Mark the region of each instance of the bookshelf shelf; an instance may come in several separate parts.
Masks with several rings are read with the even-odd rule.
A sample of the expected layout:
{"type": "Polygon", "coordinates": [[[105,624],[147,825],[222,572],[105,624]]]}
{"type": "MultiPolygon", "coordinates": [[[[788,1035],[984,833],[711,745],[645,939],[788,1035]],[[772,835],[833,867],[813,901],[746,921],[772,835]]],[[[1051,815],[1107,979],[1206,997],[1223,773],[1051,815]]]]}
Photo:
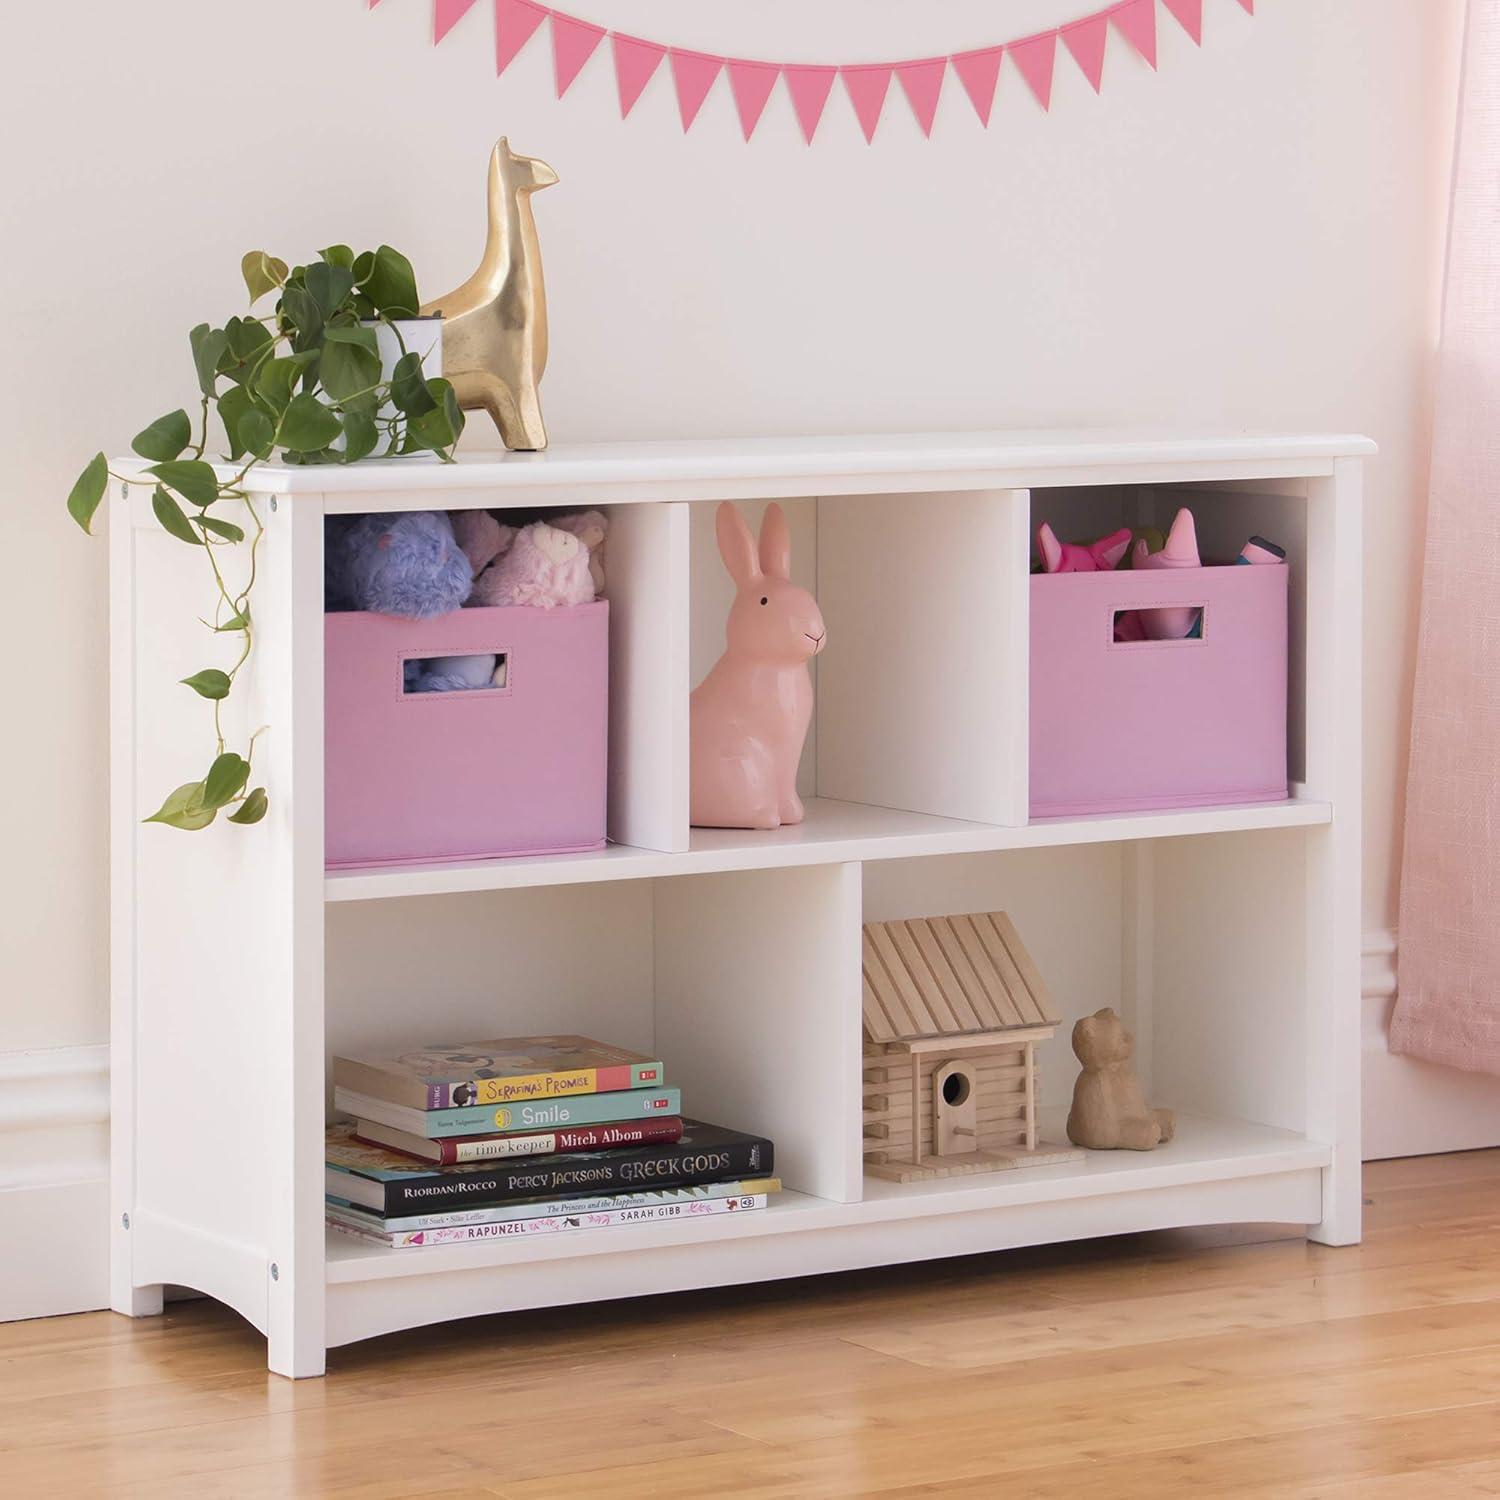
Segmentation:
{"type": "Polygon", "coordinates": [[[258,648],[235,710],[271,727],[261,752],[273,810],[259,827],[182,835],[138,823],[143,804],[189,777],[199,706],[175,681],[203,665],[179,621],[204,612],[198,569],[137,498],[111,500],[113,688],[113,1305],[137,1317],[160,1311],[163,1284],[185,1284],[227,1302],[267,1335],[269,1367],[291,1377],[322,1373],[329,1349],[389,1331],[483,1313],[775,1278],[1177,1225],[1274,1220],[1336,1245],[1359,1238],[1360,460],[1374,449],[1358,437],[1079,433],[972,434],[584,446],[439,465],[373,464],[326,472],[265,466],[258,648]],[[564,503],[605,507],[611,518],[610,845],[592,854],[326,872],[323,861],[323,521],[330,512],[564,503]],[[417,1032],[465,1036],[577,1030],[662,1056],[691,1113],[774,1137],[784,1191],[762,1212],[396,1252],[324,1229],[322,1152],[330,1055],[399,1044],[417,1032]],[[1075,531],[1148,523],[1187,502],[1210,548],[1259,532],[1287,545],[1292,603],[1288,754],[1295,794],[1283,802],[1051,820],[1028,819],[1029,547],[1039,519],[1075,531]],[[1092,1153],[1079,1163],[902,1185],[862,1176],[860,931],[863,921],[1007,909],[1061,1002],[1066,1025],[1039,1059],[1044,1130],[1057,1140],[1074,1070],[1065,1032],[1075,1018],[1112,1004],[1135,1030],[1147,1090],[1179,1113],[1179,1137],[1153,1154],[1092,1153]],[[831,629],[801,781],[807,821],[770,835],[687,826],[688,693],[718,650],[726,597],[712,536],[712,501],[784,502],[798,580],[815,588],[831,629]],[[236,1110],[182,1082],[232,1069],[236,1110]],[[212,932],[248,935],[227,958],[212,932]]]}
{"type": "MultiPolygon", "coordinates": [[[[350,1342],[410,1325],[412,1299],[444,1318],[547,1305],[558,1300],[557,1285],[587,1286],[592,1300],[657,1293],[736,1279],[776,1280],[831,1268],[875,1265],[911,1258],[952,1256],[1017,1245],[1183,1226],[1219,1219],[1252,1222],[1299,1222],[1318,1211],[1331,1149],[1287,1132],[1189,1115],[1181,1120],[1179,1139],[1151,1154],[1097,1154],[1085,1162],[972,1178],[902,1185],[870,1179],[860,1202],[843,1203],[785,1190],[767,1209],[736,1218],[645,1225],[421,1250],[392,1250],[328,1230],[326,1258],[329,1343],[350,1342]]],[[[1062,1119],[1052,1110],[1043,1115],[1055,1136],[1062,1119]]]]}
{"type": "Polygon", "coordinates": [[[329,871],[325,889],[328,902],[388,899],[407,896],[684,875],[817,864],[1164,838],[1233,831],[1316,826],[1332,821],[1332,804],[1302,797],[1271,803],[1082,818],[1031,820],[1019,827],[994,826],[829,799],[811,798],[804,823],[770,833],[693,829],[688,850],[670,854],[615,844],[591,853],[485,861],[459,861],[393,869],[329,871]]]}

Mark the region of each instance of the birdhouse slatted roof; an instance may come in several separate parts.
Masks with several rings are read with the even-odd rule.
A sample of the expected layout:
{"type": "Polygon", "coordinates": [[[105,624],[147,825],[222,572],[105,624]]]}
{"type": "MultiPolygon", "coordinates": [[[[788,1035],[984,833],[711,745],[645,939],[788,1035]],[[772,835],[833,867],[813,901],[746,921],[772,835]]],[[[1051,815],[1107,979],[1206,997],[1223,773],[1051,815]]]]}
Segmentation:
{"type": "Polygon", "coordinates": [[[1007,914],[995,912],[866,924],[863,930],[863,1014],[865,1034],[873,1042],[900,1042],[933,1037],[974,1035],[1041,1026],[1055,1027],[1061,1021],[1056,1006],[1007,914]]]}

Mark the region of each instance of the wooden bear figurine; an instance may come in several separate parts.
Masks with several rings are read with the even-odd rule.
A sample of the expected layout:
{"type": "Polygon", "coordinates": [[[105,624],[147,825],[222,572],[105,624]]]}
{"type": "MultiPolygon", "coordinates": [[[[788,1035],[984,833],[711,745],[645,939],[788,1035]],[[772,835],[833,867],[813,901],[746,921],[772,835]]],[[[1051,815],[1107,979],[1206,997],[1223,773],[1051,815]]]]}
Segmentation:
{"type": "Polygon", "coordinates": [[[1172,1110],[1149,1108],[1131,1063],[1135,1041],[1114,1010],[1106,1007],[1077,1022],[1072,1033],[1072,1047],[1083,1069],[1076,1082],[1066,1128],[1069,1140],[1075,1145],[1089,1149],[1149,1150],[1172,1139],[1175,1127],[1172,1110]]]}
{"type": "Polygon", "coordinates": [[[492,151],[488,180],[488,234],[480,267],[457,289],[422,306],[422,314],[443,316],[443,375],[451,381],[460,408],[488,410],[508,450],[539,451],[548,445],[537,391],[548,354],[548,327],[540,250],[530,200],[532,193],[558,182],[557,174],[543,161],[514,154],[503,136],[492,151]]]}

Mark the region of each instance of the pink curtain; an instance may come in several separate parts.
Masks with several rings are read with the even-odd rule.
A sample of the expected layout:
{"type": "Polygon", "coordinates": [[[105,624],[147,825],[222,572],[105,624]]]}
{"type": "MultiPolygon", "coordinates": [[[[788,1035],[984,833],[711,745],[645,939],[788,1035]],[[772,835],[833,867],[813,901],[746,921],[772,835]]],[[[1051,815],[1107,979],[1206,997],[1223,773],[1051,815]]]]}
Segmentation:
{"type": "Polygon", "coordinates": [[[1448,252],[1415,693],[1399,927],[1399,985],[1390,1038],[1391,1050],[1466,1069],[1500,1074],[1500,0],[1469,0],[1448,252]]]}

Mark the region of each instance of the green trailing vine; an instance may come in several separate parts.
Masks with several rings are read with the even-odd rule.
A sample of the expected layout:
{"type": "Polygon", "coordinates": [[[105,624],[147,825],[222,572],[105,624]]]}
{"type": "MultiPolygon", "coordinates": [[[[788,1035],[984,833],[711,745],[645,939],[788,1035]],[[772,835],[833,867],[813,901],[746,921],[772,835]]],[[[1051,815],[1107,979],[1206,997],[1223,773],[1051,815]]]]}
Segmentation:
{"type": "Polygon", "coordinates": [[[407,350],[395,323],[418,316],[420,304],[410,262],[389,246],[358,254],[341,244],[320,251],[318,261],[292,268],[261,251],[248,252],[241,264],[252,310],[218,327],[200,323],[188,336],[200,394],[197,427],[183,408],[158,418],[134,437],[132,449],[147,464],[142,472],[115,473],[101,451],[89,462],[68,496],[67,511],[86,533],[110,483],[150,486],[152,511],[163,530],[180,543],[202,549],[217,592],[213,619],[200,621],[216,636],[237,637],[236,657],[228,668],[206,667],[181,680],[184,686],[211,704],[215,754],[203,779],[178,786],[146,821],[190,831],[208,827],[222,811],[232,824],[257,824],[269,805],[264,785],[251,786],[257,729],[240,752],[229,749],[221,710],[255,645],[252,599],[263,527],[247,480],[257,465],[273,457],[295,464],[349,463],[430,451],[449,460],[464,421],[450,382],[423,376],[420,353],[407,350]],[[401,353],[389,375],[384,373],[375,330],[390,325],[401,353]],[[218,463],[208,457],[211,409],[217,415],[226,447],[218,463]],[[238,506],[247,528],[215,511],[228,503],[238,506]],[[273,311],[257,316],[253,307],[276,292],[273,311]],[[230,556],[242,563],[234,582],[225,571],[230,556]]]}

